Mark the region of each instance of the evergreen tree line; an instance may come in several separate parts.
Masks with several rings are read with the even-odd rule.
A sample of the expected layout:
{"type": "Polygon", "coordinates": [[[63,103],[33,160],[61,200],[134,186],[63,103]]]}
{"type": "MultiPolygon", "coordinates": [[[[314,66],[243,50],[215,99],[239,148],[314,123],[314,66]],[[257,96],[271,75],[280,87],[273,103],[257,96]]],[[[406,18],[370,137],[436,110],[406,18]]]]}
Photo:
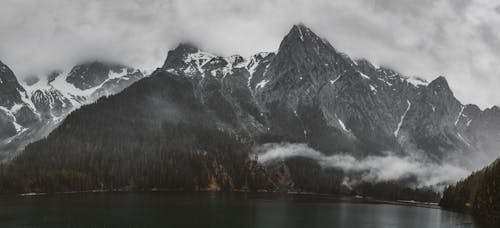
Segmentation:
{"type": "Polygon", "coordinates": [[[480,217],[484,218],[489,221],[496,224],[500,224],[500,159],[497,159],[496,161],[487,167],[470,175],[470,176],[454,185],[447,187],[444,192],[440,205],[445,208],[462,212],[469,212],[480,217]]]}
{"type": "MultiPolygon", "coordinates": [[[[119,94],[101,99],[94,104],[85,106],[70,114],[59,127],[52,132],[48,137],[27,146],[23,152],[11,162],[0,166],[0,193],[84,191],[91,190],[143,190],[164,189],[190,191],[207,190],[232,191],[261,191],[284,192],[296,191],[335,194],[360,194],[378,196],[392,200],[399,199],[405,195],[414,200],[410,195],[424,195],[422,191],[404,187],[401,183],[367,184],[351,189],[343,187],[342,181],[345,174],[341,170],[325,169],[313,161],[302,158],[293,158],[265,168],[249,157],[255,142],[238,136],[223,126],[232,121],[220,121],[222,115],[206,107],[195,95],[192,83],[183,78],[166,75],[160,72],[133,84],[119,94]]],[[[281,141],[280,137],[270,136],[261,137],[272,142],[281,141]]],[[[435,197],[430,193],[428,199],[419,201],[429,201],[435,197]]],[[[225,108],[217,112],[228,112],[225,108]]]]}
{"type": "Polygon", "coordinates": [[[4,193],[32,192],[56,192],[94,190],[96,189],[109,190],[126,189],[130,190],[137,189],[141,190],[156,189],[201,190],[216,186],[217,190],[255,189],[267,187],[251,176],[252,163],[248,158],[250,147],[240,142],[221,131],[201,127],[197,127],[182,123],[178,124],[163,123],[161,132],[145,135],[139,140],[132,141],[125,137],[108,135],[104,136],[97,135],[96,139],[105,138],[101,143],[86,143],[68,138],[62,133],[51,137],[58,143],[48,143],[47,138],[31,145],[11,163],[0,167],[0,191],[4,193]],[[108,140],[114,141],[114,147],[108,147],[108,140]]]}

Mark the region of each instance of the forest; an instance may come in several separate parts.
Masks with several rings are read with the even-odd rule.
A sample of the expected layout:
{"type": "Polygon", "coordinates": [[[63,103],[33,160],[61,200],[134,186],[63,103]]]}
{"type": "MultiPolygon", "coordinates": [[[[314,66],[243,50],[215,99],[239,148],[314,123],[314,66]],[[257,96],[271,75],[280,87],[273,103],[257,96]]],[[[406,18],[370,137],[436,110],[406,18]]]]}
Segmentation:
{"type": "MultiPolygon", "coordinates": [[[[120,94],[99,99],[95,104],[84,106],[77,111],[72,113],[46,138],[28,145],[22,153],[9,163],[0,166],[0,193],[15,194],[29,192],[44,192],[55,193],[59,192],[96,190],[109,191],[140,191],[163,190],[196,191],[247,191],[319,193],[339,195],[360,195],[391,200],[411,200],[435,202],[441,198],[439,194],[429,189],[416,189],[404,181],[377,183],[360,183],[355,186],[344,186],[342,182],[345,175],[344,171],[328,168],[324,168],[315,162],[303,157],[291,158],[268,165],[259,164],[251,155],[258,142],[221,127],[217,114],[202,104],[193,91],[193,85],[189,80],[160,73],[135,83],[120,94]]],[[[263,136],[264,141],[275,141],[280,139],[272,136],[263,136]]],[[[231,120],[224,123],[231,124],[231,120]]]]}
{"type": "Polygon", "coordinates": [[[477,216],[497,224],[500,223],[500,159],[498,159],[487,167],[479,171],[475,172],[465,179],[445,189],[440,205],[445,208],[452,210],[471,213],[477,216]]]}

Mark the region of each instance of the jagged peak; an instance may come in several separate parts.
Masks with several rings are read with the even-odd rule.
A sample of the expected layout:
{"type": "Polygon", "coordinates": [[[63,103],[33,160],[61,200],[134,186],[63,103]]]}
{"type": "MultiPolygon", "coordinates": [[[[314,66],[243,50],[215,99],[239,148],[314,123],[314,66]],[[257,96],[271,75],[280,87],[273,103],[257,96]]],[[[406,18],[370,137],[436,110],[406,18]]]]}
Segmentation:
{"type": "Polygon", "coordinates": [[[325,45],[332,46],[327,43],[326,43],[317,35],[310,29],[304,25],[302,24],[297,24],[292,27],[288,33],[284,38],[280,45],[280,50],[281,50],[289,46],[296,46],[302,44],[311,44],[315,46],[321,45],[325,45]]]}
{"type": "Polygon", "coordinates": [[[306,65],[316,64],[326,68],[331,68],[335,66],[343,66],[350,67],[347,65],[354,65],[350,58],[346,58],[331,45],[322,39],[307,27],[302,24],[295,24],[281,42],[278,50],[276,53],[273,63],[271,67],[280,65],[280,63],[285,63],[285,64],[293,62],[296,64],[305,60],[309,59],[306,65]]]}
{"type": "Polygon", "coordinates": [[[305,37],[311,35],[311,34],[315,35],[311,30],[302,23],[294,24],[291,30],[290,33],[295,34],[297,34],[302,41],[304,41],[305,37]]]}
{"type": "Polygon", "coordinates": [[[267,57],[275,55],[275,53],[273,52],[259,52],[259,53],[252,55],[253,56],[249,58],[253,59],[257,59],[259,60],[267,58],[267,57]]]}
{"type": "Polygon", "coordinates": [[[487,108],[483,111],[486,113],[489,113],[500,114],[500,107],[496,105],[491,106],[493,107],[487,108]]]}
{"type": "Polygon", "coordinates": [[[124,69],[131,69],[131,68],[122,64],[118,63],[105,61],[95,60],[90,60],[86,61],[83,61],[74,66],[73,67],[70,71],[69,76],[70,76],[76,73],[84,73],[88,70],[92,70],[107,71],[120,72],[124,69]]]}
{"type": "Polygon", "coordinates": [[[438,76],[438,77],[429,83],[429,87],[434,89],[438,89],[451,90],[447,81],[445,77],[443,76],[438,76]]]}
{"type": "Polygon", "coordinates": [[[376,66],[371,62],[365,58],[358,58],[353,61],[359,66],[366,66],[373,69],[378,69],[378,67],[376,66]]]}
{"type": "Polygon", "coordinates": [[[208,53],[201,52],[200,49],[191,43],[185,42],[182,43],[180,43],[177,47],[173,49],[168,52],[167,57],[162,68],[165,69],[170,68],[174,68],[185,65],[186,63],[187,58],[192,55],[199,53],[201,58],[202,56],[201,55],[209,56],[206,58],[210,58],[214,56],[208,53]]]}
{"type": "Polygon", "coordinates": [[[439,76],[432,81],[431,83],[446,83],[447,85],[447,81],[445,77],[441,75],[439,76]]]}
{"type": "Polygon", "coordinates": [[[303,22],[299,22],[295,24],[292,26],[298,28],[303,29],[309,29],[303,22]]]}
{"type": "Polygon", "coordinates": [[[479,108],[480,107],[474,104],[468,104],[466,105],[465,106],[464,111],[470,110],[471,111],[481,111],[481,109],[479,108]]]}
{"type": "Polygon", "coordinates": [[[245,58],[240,55],[231,55],[231,56],[227,58],[229,63],[231,63],[233,65],[237,65],[245,61],[245,58]]]}
{"type": "Polygon", "coordinates": [[[380,68],[377,67],[368,60],[363,58],[359,59],[351,60],[353,64],[357,65],[355,67],[362,71],[363,72],[371,74],[380,68]]]}
{"type": "Polygon", "coordinates": [[[0,61],[0,82],[18,82],[17,78],[12,70],[5,64],[0,61]]]}
{"type": "Polygon", "coordinates": [[[10,70],[8,66],[1,61],[0,62],[0,72],[3,72],[7,70],[10,70]]]}
{"type": "Polygon", "coordinates": [[[173,51],[174,52],[190,53],[194,53],[199,51],[199,48],[195,45],[193,43],[187,42],[181,42],[177,47],[170,51],[169,52],[173,51]]]}
{"type": "Polygon", "coordinates": [[[111,62],[95,60],[91,60],[89,61],[84,61],[79,64],[74,66],[70,71],[65,80],[67,82],[71,84],[77,88],[81,90],[86,90],[92,88],[94,88],[102,83],[110,77],[111,73],[120,73],[126,70],[127,72],[133,68],[125,66],[126,65],[111,62]]]}

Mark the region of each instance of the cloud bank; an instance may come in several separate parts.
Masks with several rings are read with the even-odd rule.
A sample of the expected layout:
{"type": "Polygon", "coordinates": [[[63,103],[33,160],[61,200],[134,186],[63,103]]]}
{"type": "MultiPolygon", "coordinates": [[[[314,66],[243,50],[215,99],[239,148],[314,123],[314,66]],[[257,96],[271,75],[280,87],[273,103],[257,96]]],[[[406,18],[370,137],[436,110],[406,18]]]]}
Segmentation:
{"type": "Polygon", "coordinates": [[[439,75],[445,75],[459,99],[465,103],[476,103],[483,107],[500,104],[500,96],[496,96],[500,83],[500,26],[500,3],[493,0],[353,0],[219,0],[215,1],[197,0],[33,0],[2,0],[0,10],[0,60],[8,64],[21,77],[48,71],[58,68],[66,68],[78,62],[94,59],[114,61],[149,70],[161,65],[168,51],[182,41],[191,41],[208,51],[223,55],[240,54],[247,56],[260,51],[272,51],[278,48],[279,42],[294,23],[303,22],[329,41],[338,49],[355,57],[365,57],[379,65],[387,65],[405,74],[432,79],[439,75]]]}
{"type": "Polygon", "coordinates": [[[350,155],[346,154],[339,154],[327,156],[309,147],[305,144],[277,143],[270,143],[257,147],[255,150],[258,156],[258,162],[264,164],[293,157],[303,157],[315,160],[324,168],[335,168],[343,170],[349,176],[352,174],[361,174],[360,179],[351,179],[347,181],[352,183],[363,182],[372,182],[395,181],[413,177],[417,177],[417,187],[434,187],[439,189],[445,186],[469,175],[470,171],[453,164],[437,164],[420,157],[404,156],[399,156],[389,153],[384,156],[368,156],[361,159],[357,159],[350,155]]]}

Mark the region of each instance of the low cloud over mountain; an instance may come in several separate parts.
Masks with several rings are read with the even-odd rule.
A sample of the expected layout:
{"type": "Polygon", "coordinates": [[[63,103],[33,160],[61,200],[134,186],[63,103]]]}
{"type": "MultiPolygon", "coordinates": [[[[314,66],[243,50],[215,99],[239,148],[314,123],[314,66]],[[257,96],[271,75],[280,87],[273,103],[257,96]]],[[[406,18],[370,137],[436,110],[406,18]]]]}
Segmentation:
{"type": "Polygon", "coordinates": [[[295,157],[300,157],[312,159],[317,162],[324,168],[334,168],[342,170],[346,173],[344,183],[351,185],[357,184],[361,182],[369,182],[374,183],[388,181],[399,181],[408,178],[416,178],[417,182],[416,187],[436,187],[441,190],[447,185],[467,176],[471,171],[464,168],[458,164],[453,164],[446,161],[441,163],[431,161],[413,154],[403,156],[388,152],[384,155],[376,155],[360,158],[356,158],[349,154],[344,154],[326,155],[304,144],[276,143],[269,143],[255,148],[255,152],[258,158],[257,161],[261,163],[266,164],[295,157]]]}
{"type": "Polygon", "coordinates": [[[83,61],[100,60],[118,61],[126,65],[148,70],[154,69],[165,56],[165,51],[174,47],[180,41],[188,40],[196,43],[205,50],[227,56],[236,53],[248,55],[264,50],[273,50],[290,25],[299,22],[306,23],[331,41],[338,48],[356,57],[364,57],[380,65],[386,65],[405,74],[417,74],[429,80],[438,75],[445,75],[461,102],[477,104],[483,108],[500,103],[500,98],[497,94],[500,78],[496,76],[500,70],[500,30],[497,25],[500,21],[498,2],[477,0],[469,1],[439,0],[412,1],[380,0],[330,1],[325,0],[301,1],[297,0],[245,1],[155,0],[111,0],[107,1],[83,0],[69,1],[59,0],[33,1],[5,0],[0,9],[0,59],[12,68],[18,76],[26,77],[55,69],[66,69],[83,61]]]}

